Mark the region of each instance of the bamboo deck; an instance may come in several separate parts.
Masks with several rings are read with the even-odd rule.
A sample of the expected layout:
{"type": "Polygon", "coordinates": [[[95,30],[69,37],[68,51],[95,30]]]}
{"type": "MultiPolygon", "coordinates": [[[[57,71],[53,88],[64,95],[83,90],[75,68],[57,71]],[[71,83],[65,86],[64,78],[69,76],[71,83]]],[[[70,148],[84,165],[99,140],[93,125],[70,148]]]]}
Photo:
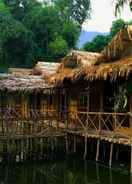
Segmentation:
{"type": "MultiPolygon", "coordinates": [[[[64,118],[60,118],[59,114],[52,110],[53,111],[49,111],[42,113],[35,111],[34,116],[28,116],[26,113],[26,117],[18,116],[16,117],[12,116],[7,117],[3,115],[0,120],[1,124],[0,131],[0,140],[13,139],[35,138],[36,137],[42,138],[43,137],[64,137],[67,133],[89,138],[94,138],[110,142],[131,146],[132,140],[132,129],[130,126],[130,121],[131,119],[127,113],[118,113],[96,112],[69,112],[64,118]]],[[[8,114],[10,113],[5,113],[8,114]]]]}
{"type": "MultiPolygon", "coordinates": [[[[43,144],[45,139],[50,140],[51,146],[51,150],[54,150],[55,144],[56,140],[63,140],[65,143],[65,150],[67,154],[69,151],[69,144],[68,140],[70,139],[67,137],[73,135],[74,139],[70,141],[72,141],[74,152],[75,154],[77,145],[76,137],[82,137],[84,141],[84,159],[86,158],[88,145],[87,140],[90,138],[96,139],[97,144],[96,157],[96,161],[100,160],[99,159],[99,155],[100,143],[102,141],[108,142],[111,146],[110,147],[110,153],[109,164],[111,167],[113,148],[113,144],[118,144],[126,146],[130,146],[132,148],[132,138],[131,117],[126,113],[118,113],[96,112],[67,112],[64,117],[59,115],[61,114],[53,111],[44,113],[35,112],[35,116],[27,115],[26,113],[26,117],[16,116],[18,117],[8,116],[2,115],[0,121],[0,142],[3,146],[5,143],[6,147],[7,153],[11,153],[11,148],[15,141],[16,143],[16,151],[21,147],[19,153],[26,154],[27,158],[27,151],[31,152],[29,148],[35,146],[39,145],[37,150],[41,150],[41,155],[43,155],[43,144]]],[[[132,149],[131,150],[131,161],[132,159],[132,149]]],[[[131,173],[132,171],[132,162],[131,164],[131,173]]]]}

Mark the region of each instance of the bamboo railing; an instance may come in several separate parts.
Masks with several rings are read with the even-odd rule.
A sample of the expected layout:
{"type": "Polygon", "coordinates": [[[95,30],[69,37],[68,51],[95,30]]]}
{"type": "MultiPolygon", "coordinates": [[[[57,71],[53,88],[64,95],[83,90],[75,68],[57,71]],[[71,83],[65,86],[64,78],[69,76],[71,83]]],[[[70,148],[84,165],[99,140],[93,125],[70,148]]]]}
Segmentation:
{"type": "Polygon", "coordinates": [[[74,131],[80,133],[86,133],[90,135],[88,136],[95,136],[114,137],[120,137],[132,138],[132,129],[130,126],[130,118],[128,114],[126,113],[117,113],[99,112],[84,112],[79,111],[75,112],[70,112],[70,113],[68,117],[68,126],[67,126],[69,130],[74,131]]]}
{"type": "Polygon", "coordinates": [[[62,116],[61,112],[59,112],[53,109],[48,109],[43,111],[38,109],[28,109],[28,112],[25,113],[25,116],[21,113],[19,108],[17,109],[10,108],[4,109],[3,107],[0,111],[0,136],[6,136],[29,135],[42,135],[47,133],[45,132],[51,132],[60,131],[78,134],[85,135],[93,137],[108,138],[106,137],[113,138],[124,138],[131,139],[132,137],[132,129],[130,125],[130,118],[129,114],[125,113],[119,113],[97,112],[87,112],[83,111],[65,112],[65,116],[62,116]]]}

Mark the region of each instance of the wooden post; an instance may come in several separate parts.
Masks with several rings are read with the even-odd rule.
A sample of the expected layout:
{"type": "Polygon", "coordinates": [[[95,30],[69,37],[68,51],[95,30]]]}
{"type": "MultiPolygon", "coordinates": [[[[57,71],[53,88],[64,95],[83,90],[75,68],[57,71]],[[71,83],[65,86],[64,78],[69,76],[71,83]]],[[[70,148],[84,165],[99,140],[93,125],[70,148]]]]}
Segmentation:
{"type": "Polygon", "coordinates": [[[22,94],[21,98],[21,102],[22,114],[23,118],[27,118],[28,114],[28,110],[27,107],[28,109],[28,104],[26,96],[22,94]]]}
{"type": "Polygon", "coordinates": [[[97,180],[98,184],[100,182],[100,178],[99,167],[98,163],[96,163],[96,170],[97,180]]]}
{"type": "Polygon", "coordinates": [[[130,173],[130,184],[132,183],[132,173],[130,173]]]}
{"type": "Polygon", "coordinates": [[[116,155],[115,158],[116,156],[116,161],[118,161],[119,155],[119,145],[116,145],[117,149],[116,150],[116,155]]]}
{"type": "Polygon", "coordinates": [[[55,138],[51,137],[51,148],[52,154],[54,151],[54,139],[55,138]]]}
{"type": "Polygon", "coordinates": [[[129,109],[130,113],[129,124],[130,128],[132,128],[132,97],[131,95],[129,102],[129,109]]]}
{"type": "Polygon", "coordinates": [[[112,164],[113,149],[113,143],[112,141],[110,148],[110,152],[109,163],[110,168],[112,164]]]}
{"type": "Polygon", "coordinates": [[[109,176],[110,184],[114,184],[113,183],[112,171],[110,167],[109,170],[109,176]]]}
{"type": "Polygon", "coordinates": [[[76,135],[74,135],[74,153],[76,153],[76,135]]]}
{"type": "Polygon", "coordinates": [[[87,162],[85,160],[84,165],[84,179],[85,183],[88,183],[88,174],[87,176],[88,171],[87,166],[87,162]]]}
{"type": "Polygon", "coordinates": [[[99,159],[99,154],[100,142],[100,138],[99,140],[98,138],[97,143],[96,156],[96,161],[100,160],[99,159]]]}
{"type": "Polygon", "coordinates": [[[68,135],[67,133],[65,137],[66,145],[66,152],[68,155],[69,151],[69,146],[68,139],[68,135]]]}
{"type": "MultiPolygon", "coordinates": [[[[129,106],[130,110],[130,119],[129,122],[130,120],[129,124],[131,125],[129,125],[132,131],[132,95],[130,98],[130,105],[129,103],[130,107],[129,106]]],[[[131,141],[131,165],[130,163],[131,167],[130,165],[130,171],[132,174],[132,135],[130,139],[131,141]]]]}
{"type": "Polygon", "coordinates": [[[84,156],[83,157],[85,161],[87,154],[87,134],[85,134],[85,141],[84,139],[85,145],[84,156]]]}
{"type": "Polygon", "coordinates": [[[130,171],[132,174],[132,139],[131,142],[131,162],[130,171]]]}

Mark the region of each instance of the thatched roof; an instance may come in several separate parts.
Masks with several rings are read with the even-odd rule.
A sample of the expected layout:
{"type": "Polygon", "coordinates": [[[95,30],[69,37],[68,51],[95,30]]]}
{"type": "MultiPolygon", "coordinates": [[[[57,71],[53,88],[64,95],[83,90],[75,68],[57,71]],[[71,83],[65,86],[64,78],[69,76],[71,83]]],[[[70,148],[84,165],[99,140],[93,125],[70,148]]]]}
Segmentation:
{"type": "Polygon", "coordinates": [[[132,56],[132,25],[130,25],[120,30],[111,41],[108,45],[101,53],[106,62],[113,61],[123,58],[130,56],[132,56]]]}
{"type": "Polygon", "coordinates": [[[53,63],[49,62],[38,62],[35,66],[33,70],[33,74],[36,75],[41,75],[46,76],[51,75],[55,73],[60,64],[61,63],[55,63],[51,62],[53,63]]]}
{"type": "Polygon", "coordinates": [[[8,73],[13,75],[16,76],[23,76],[32,75],[33,71],[32,69],[22,68],[9,68],[8,71],[8,73]]]}
{"type": "Polygon", "coordinates": [[[132,72],[132,57],[128,57],[128,58],[121,59],[117,61],[113,62],[103,63],[99,65],[95,65],[90,67],[85,67],[81,68],[81,70],[77,73],[76,73],[74,77],[75,79],[79,78],[83,75],[86,80],[90,80],[90,81],[99,79],[105,80],[110,79],[111,81],[115,81],[116,79],[120,77],[121,78],[128,79],[128,78],[132,72]]]}
{"type": "Polygon", "coordinates": [[[95,64],[100,56],[100,54],[99,53],[95,53],[80,51],[72,50],[74,51],[72,51],[62,59],[61,65],[59,66],[55,74],[51,75],[49,79],[50,83],[59,83],[63,82],[64,79],[67,78],[73,79],[76,74],[85,66],[89,67],[95,64]]]}
{"type": "Polygon", "coordinates": [[[84,76],[84,79],[91,80],[95,80],[100,79],[105,80],[109,78],[111,80],[115,80],[119,77],[128,78],[132,72],[132,26],[128,26],[118,32],[117,34],[108,45],[100,54],[98,53],[93,53],[78,51],[73,51],[64,58],[56,73],[57,74],[52,75],[50,79],[51,82],[59,83],[63,83],[64,79],[66,78],[71,80],[72,81],[80,79],[80,77],[84,76]]]}
{"type": "Polygon", "coordinates": [[[102,79],[105,80],[109,78],[111,80],[115,80],[119,77],[121,77],[127,79],[130,75],[132,72],[132,26],[127,26],[119,31],[111,41],[105,49],[101,52],[101,56],[95,64],[94,66],[87,68],[89,67],[82,67],[80,71],[76,77],[79,77],[79,75],[85,75],[85,79],[90,80],[102,79]]]}
{"type": "Polygon", "coordinates": [[[24,77],[20,76],[15,76],[8,74],[1,74],[0,77],[0,89],[1,91],[5,91],[5,90],[9,92],[17,91],[26,92],[30,92],[34,91],[36,92],[44,90],[48,88],[50,88],[53,86],[49,86],[42,77],[43,76],[22,76],[24,77]]]}

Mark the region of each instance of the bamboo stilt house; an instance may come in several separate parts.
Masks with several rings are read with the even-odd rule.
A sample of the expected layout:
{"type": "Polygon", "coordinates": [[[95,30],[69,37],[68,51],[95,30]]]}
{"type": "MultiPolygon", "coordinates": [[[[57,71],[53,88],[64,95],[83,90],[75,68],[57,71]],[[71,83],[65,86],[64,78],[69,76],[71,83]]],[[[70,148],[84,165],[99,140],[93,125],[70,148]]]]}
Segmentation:
{"type": "Polygon", "coordinates": [[[32,69],[13,68],[9,68],[9,74],[1,74],[0,77],[0,109],[7,109],[11,108],[18,112],[18,114],[22,116],[23,118],[26,117],[35,116],[35,111],[37,116],[41,115],[44,111],[48,110],[52,110],[55,109],[54,106],[55,103],[53,97],[54,92],[53,85],[48,84],[46,80],[46,79],[52,69],[53,74],[57,66],[58,68],[58,63],[53,64],[42,62],[38,62],[34,68],[32,69]],[[42,69],[41,65],[46,68],[46,73],[42,69]]]}
{"type": "MultiPolygon", "coordinates": [[[[57,130],[61,127],[61,132],[66,138],[66,150],[68,150],[68,134],[72,134],[74,137],[74,152],[76,149],[76,135],[84,137],[85,146],[84,157],[86,159],[87,151],[87,139],[88,137],[97,139],[97,145],[96,160],[98,160],[99,154],[99,146],[101,140],[107,141],[111,143],[109,163],[111,167],[113,144],[114,143],[132,146],[132,63],[132,26],[128,26],[123,29],[115,36],[104,50],[100,53],[94,53],[79,51],[71,51],[67,56],[63,58],[60,64],[56,63],[52,64],[43,62],[44,63],[38,62],[36,66],[32,70],[10,69],[10,74],[0,75],[0,115],[7,121],[0,120],[0,130],[3,128],[7,136],[13,129],[13,132],[17,121],[17,127],[21,131],[16,131],[20,135],[29,129],[31,134],[39,137],[45,134],[46,130],[52,137],[53,131],[49,131],[51,127],[57,130]],[[14,115],[16,119],[6,118],[14,115]],[[4,112],[4,108],[8,108],[8,111],[4,112]],[[6,123],[10,120],[14,123],[6,123]],[[3,124],[7,124],[8,126],[3,126],[3,124]],[[9,129],[10,126],[14,127],[9,129]]],[[[131,150],[131,161],[132,159],[132,148],[131,150]]],[[[132,161],[131,163],[131,173],[132,171],[132,161]]],[[[29,135],[29,131],[28,134],[23,135],[29,135]]]]}
{"type": "MultiPolygon", "coordinates": [[[[67,101],[65,105],[68,111],[72,111],[72,115],[74,118],[74,113],[80,112],[85,113],[89,116],[87,113],[93,113],[90,118],[90,121],[92,121],[93,126],[100,123],[96,121],[98,114],[103,113],[105,114],[101,119],[107,118],[102,122],[113,124],[112,115],[115,113],[126,113],[125,115],[127,116],[127,112],[132,111],[131,106],[132,102],[131,99],[131,91],[132,86],[131,82],[132,64],[132,26],[128,26],[121,30],[117,34],[111,41],[105,49],[100,53],[92,53],[80,51],[72,51],[63,59],[61,64],[55,74],[51,75],[49,79],[50,83],[66,90],[66,97],[67,101]]],[[[127,118],[122,124],[123,126],[130,127],[130,122],[127,118]]],[[[109,125],[107,129],[111,129],[113,125],[109,125]]],[[[116,118],[121,121],[122,118],[116,118]]],[[[84,122],[84,116],[82,120],[84,122]]]]}

